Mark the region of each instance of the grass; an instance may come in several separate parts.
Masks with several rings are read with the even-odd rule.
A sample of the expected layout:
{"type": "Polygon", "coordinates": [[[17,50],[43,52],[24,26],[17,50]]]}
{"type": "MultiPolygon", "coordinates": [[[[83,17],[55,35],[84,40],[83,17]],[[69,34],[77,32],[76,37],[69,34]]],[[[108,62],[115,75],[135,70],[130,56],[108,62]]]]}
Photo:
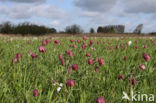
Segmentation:
{"type": "MultiPolygon", "coordinates": [[[[83,39],[78,37],[70,38],[53,38],[49,44],[45,46],[46,52],[41,54],[38,49],[42,44],[42,38],[35,39],[29,38],[32,44],[28,44],[28,39],[12,39],[8,37],[4,39],[2,37],[0,40],[0,103],[95,103],[97,97],[102,96],[104,97],[107,103],[131,103],[126,100],[121,100],[122,96],[123,96],[122,92],[124,91],[130,95],[132,90],[136,93],[138,91],[143,94],[156,94],[156,54],[156,45],[152,43],[155,41],[156,43],[156,39],[137,39],[128,38],[120,39],[122,38],[116,39],[94,38],[87,38],[85,44],[88,46],[83,51],[81,47],[83,39]],[[68,72],[68,68],[72,67],[73,64],[78,64],[78,71],[73,71],[69,76],[68,72]],[[103,66],[99,66],[98,62],[94,60],[95,56],[96,57],[104,59],[105,63],[103,66]],[[66,86],[66,80],[71,79],[75,81],[75,86],[71,87],[66,86]],[[13,59],[15,58],[17,53],[21,53],[22,57],[17,63],[13,63],[13,59]],[[129,78],[132,76],[137,79],[136,87],[129,82],[129,78]],[[65,66],[62,66],[60,61],[58,57],[59,54],[62,54],[65,61],[65,66]],[[151,56],[150,61],[146,62],[143,57],[144,52],[151,56]],[[71,58],[66,54],[65,50],[70,50],[75,53],[71,58]],[[27,52],[30,51],[37,54],[37,58],[32,59],[31,55],[27,52]],[[144,64],[146,66],[146,70],[140,70],[139,67],[140,64],[144,64]],[[88,65],[88,59],[92,58],[95,65],[88,65]],[[94,44],[90,48],[88,45],[90,39],[94,40],[94,44]],[[38,90],[39,94],[37,97],[33,96],[33,90],[38,90]],[[57,87],[58,89],[60,83],[64,83],[60,91],[61,92],[57,92],[57,87]],[[73,42],[72,44],[69,39],[77,40],[81,40],[81,43],[73,42]],[[118,80],[118,75],[124,75],[124,80],[118,80]],[[120,45],[122,43],[125,45],[116,50],[116,45],[120,45]],[[61,45],[53,43],[56,39],[60,41],[61,45]],[[132,45],[126,45],[127,41],[132,41],[132,45]],[[88,52],[91,54],[91,57],[85,57],[88,52]],[[128,61],[124,61],[124,56],[128,57],[128,61]],[[76,45],[76,48],[69,47],[69,45],[76,45]],[[98,73],[93,69],[98,66],[98,73]],[[112,53],[110,49],[111,45],[114,48],[112,53]],[[149,48],[143,48],[143,45],[147,45],[149,48]],[[97,41],[101,40],[101,42],[98,46],[97,41]],[[52,82],[56,79],[56,85],[52,82]],[[126,51],[123,47],[127,46],[126,51]],[[137,49],[134,47],[136,46],[140,47],[137,49]],[[136,45],[136,39],[138,42],[136,45]],[[93,48],[97,50],[95,52],[93,48]]],[[[136,103],[143,103],[141,102],[133,102],[136,103]]]]}

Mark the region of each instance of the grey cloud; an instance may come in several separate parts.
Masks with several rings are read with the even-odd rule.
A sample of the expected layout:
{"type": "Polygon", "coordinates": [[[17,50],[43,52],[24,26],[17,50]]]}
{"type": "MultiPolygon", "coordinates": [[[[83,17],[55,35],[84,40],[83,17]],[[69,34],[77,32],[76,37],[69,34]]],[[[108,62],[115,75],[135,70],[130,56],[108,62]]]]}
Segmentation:
{"type": "Polygon", "coordinates": [[[152,15],[150,19],[155,20],[156,22],[156,14],[152,15]]]}
{"type": "Polygon", "coordinates": [[[89,17],[87,18],[99,16],[99,13],[97,12],[92,12],[86,11],[82,11],[81,13],[80,11],[80,16],[85,17],[89,17]]]}
{"type": "Polygon", "coordinates": [[[8,15],[12,18],[19,19],[31,18],[33,15],[33,11],[31,10],[29,5],[22,5],[22,8],[21,5],[16,5],[18,6],[15,6],[9,9],[8,15]]]}
{"type": "Polygon", "coordinates": [[[75,6],[76,6],[85,10],[92,11],[98,11],[103,12],[104,11],[108,11],[112,8],[114,8],[112,7],[116,4],[117,0],[74,0],[74,2],[75,6]]]}
{"type": "Polygon", "coordinates": [[[45,2],[47,0],[0,0],[2,2],[11,2],[24,3],[32,3],[45,2]]]}
{"type": "Polygon", "coordinates": [[[3,14],[7,14],[8,12],[7,7],[5,6],[0,6],[0,10],[1,16],[3,14]]]}
{"type": "Polygon", "coordinates": [[[156,0],[122,0],[123,4],[124,4],[124,8],[125,12],[130,13],[147,13],[145,14],[152,13],[156,13],[156,0]]]}
{"type": "Polygon", "coordinates": [[[130,13],[156,13],[156,0],[74,0],[74,4],[75,6],[80,8],[84,10],[95,12],[95,11],[102,12],[110,11],[111,9],[115,7],[119,4],[120,8],[121,8],[125,11],[123,12],[130,13]]]}

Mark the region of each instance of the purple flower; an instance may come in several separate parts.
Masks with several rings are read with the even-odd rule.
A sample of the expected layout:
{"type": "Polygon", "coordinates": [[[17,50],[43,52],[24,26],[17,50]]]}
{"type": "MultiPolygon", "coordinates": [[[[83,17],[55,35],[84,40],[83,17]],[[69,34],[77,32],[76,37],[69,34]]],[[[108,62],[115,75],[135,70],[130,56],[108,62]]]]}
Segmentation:
{"type": "Polygon", "coordinates": [[[103,98],[105,97],[100,96],[102,97],[98,97],[96,100],[96,103],[106,103],[105,99],[103,98]]]}
{"type": "Polygon", "coordinates": [[[43,53],[46,52],[46,49],[42,46],[39,47],[39,52],[43,53]]]}
{"type": "Polygon", "coordinates": [[[38,89],[37,91],[36,88],[33,92],[33,96],[36,97],[39,95],[38,89]]]}
{"type": "Polygon", "coordinates": [[[88,60],[88,63],[89,65],[93,65],[93,61],[90,57],[88,60]]]}
{"type": "Polygon", "coordinates": [[[98,61],[100,66],[104,65],[104,60],[101,58],[99,58],[98,61]]]}
{"type": "Polygon", "coordinates": [[[74,80],[67,80],[66,83],[67,86],[70,87],[71,87],[75,86],[75,84],[74,80]]]}
{"type": "Polygon", "coordinates": [[[63,55],[61,54],[58,55],[58,56],[60,60],[63,59],[63,55]]]}
{"type": "Polygon", "coordinates": [[[72,69],[78,71],[78,64],[73,64],[72,67],[72,69]]]}
{"type": "Polygon", "coordinates": [[[62,66],[65,66],[65,63],[64,59],[61,59],[61,62],[62,66]]]}
{"type": "Polygon", "coordinates": [[[38,56],[34,53],[31,54],[32,58],[36,58],[38,56]]]}
{"type": "Polygon", "coordinates": [[[123,75],[119,75],[118,78],[118,80],[123,80],[124,78],[124,76],[123,75]]]}
{"type": "Polygon", "coordinates": [[[42,42],[42,46],[48,45],[47,44],[46,40],[43,40],[42,42]]]}
{"type": "Polygon", "coordinates": [[[142,64],[138,67],[142,70],[145,70],[146,69],[145,65],[142,64]]]}
{"type": "Polygon", "coordinates": [[[57,40],[54,41],[55,44],[59,44],[59,41],[57,40]]]}
{"type": "Polygon", "coordinates": [[[90,53],[86,53],[86,56],[89,57],[90,57],[90,53]]]}
{"type": "Polygon", "coordinates": [[[145,61],[149,61],[151,58],[148,54],[144,53],[144,57],[145,61]]]}
{"type": "Polygon", "coordinates": [[[127,55],[126,57],[125,55],[124,60],[127,61],[128,59],[127,55]]]}
{"type": "Polygon", "coordinates": [[[48,38],[45,40],[47,44],[51,42],[50,41],[48,38]]]}
{"type": "Polygon", "coordinates": [[[18,62],[18,58],[14,58],[13,61],[13,63],[17,63],[18,62]]]}
{"type": "Polygon", "coordinates": [[[22,58],[22,55],[19,53],[17,53],[16,55],[16,59],[17,57],[18,59],[22,58]]]}
{"type": "Polygon", "coordinates": [[[98,67],[96,67],[94,68],[95,72],[98,72],[98,67]]]}
{"type": "Polygon", "coordinates": [[[87,40],[87,36],[83,36],[83,40],[87,40]]]}

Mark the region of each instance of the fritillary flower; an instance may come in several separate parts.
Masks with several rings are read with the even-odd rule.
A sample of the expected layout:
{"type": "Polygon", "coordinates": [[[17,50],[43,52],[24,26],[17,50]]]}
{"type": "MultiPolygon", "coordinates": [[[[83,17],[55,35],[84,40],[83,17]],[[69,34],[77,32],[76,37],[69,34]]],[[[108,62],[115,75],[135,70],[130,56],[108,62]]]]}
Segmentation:
{"type": "Polygon", "coordinates": [[[106,103],[105,99],[103,98],[105,97],[100,96],[102,97],[98,97],[96,100],[96,103],[106,103]]]}
{"type": "Polygon", "coordinates": [[[67,86],[70,87],[71,87],[75,86],[75,84],[74,80],[67,80],[66,83],[67,86]]]}
{"type": "Polygon", "coordinates": [[[33,96],[35,97],[39,96],[39,94],[38,90],[35,89],[33,92],[33,96]]]}

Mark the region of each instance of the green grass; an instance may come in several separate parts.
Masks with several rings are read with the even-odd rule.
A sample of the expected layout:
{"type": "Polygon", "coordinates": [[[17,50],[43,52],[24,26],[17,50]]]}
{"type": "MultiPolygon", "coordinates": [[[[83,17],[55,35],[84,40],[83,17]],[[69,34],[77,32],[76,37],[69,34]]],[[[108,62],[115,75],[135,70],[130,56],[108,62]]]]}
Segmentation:
{"type": "MultiPolygon", "coordinates": [[[[100,96],[104,97],[107,103],[133,103],[126,100],[121,100],[122,96],[123,96],[122,92],[124,91],[130,95],[132,89],[135,93],[138,91],[143,94],[156,94],[156,44],[152,44],[152,40],[151,39],[127,39],[116,39],[94,38],[90,38],[86,41],[86,45],[88,45],[90,39],[94,40],[94,43],[92,47],[87,47],[83,51],[81,47],[82,43],[73,42],[75,43],[70,43],[70,39],[79,40],[77,39],[84,40],[81,38],[56,38],[52,39],[50,43],[46,47],[45,45],[46,51],[45,53],[40,53],[38,49],[42,44],[42,39],[34,40],[31,38],[28,39],[33,43],[29,44],[28,45],[27,40],[20,39],[10,40],[10,38],[1,38],[0,41],[0,103],[96,103],[96,98],[100,96]],[[104,59],[105,63],[103,66],[99,66],[98,62],[94,62],[92,66],[88,64],[88,58],[85,56],[88,51],[91,55],[90,59],[91,57],[94,61],[95,56],[96,57],[104,59]],[[72,71],[72,75],[68,75],[67,70],[74,64],[78,64],[78,71],[72,71]],[[71,88],[66,86],[66,79],[73,79],[75,82],[75,86],[71,88]],[[127,50],[124,50],[124,47],[120,47],[119,49],[115,49],[116,45],[120,45],[122,42],[124,45],[131,40],[133,45],[127,45],[127,50]],[[15,57],[17,53],[21,53],[22,57],[17,64],[12,62],[15,57]],[[137,79],[137,85],[133,86],[129,81],[131,75],[137,79]],[[65,61],[65,66],[62,66],[57,54],[62,54],[65,61]],[[143,55],[144,52],[151,56],[151,60],[147,62],[144,60],[143,55]],[[30,50],[38,55],[36,59],[32,59],[30,54],[27,52],[30,50]],[[66,50],[70,50],[74,52],[74,57],[69,57],[65,52],[66,50]],[[139,68],[140,63],[146,65],[146,70],[141,71],[139,68]],[[59,83],[63,83],[63,86],[60,92],[58,94],[57,90],[59,83]],[[33,95],[33,90],[36,89],[39,91],[39,96],[35,97],[33,95]],[[59,40],[63,45],[56,45],[53,40],[59,40]],[[118,75],[124,75],[125,78],[122,80],[118,80],[118,75]],[[72,44],[76,44],[77,48],[72,48],[68,46],[72,44]],[[55,87],[53,84],[53,80],[57,80],[57,84],[55,87]],[[95,73],[94,69],[96,66],[100,69],[95,73]],[[125,56],[129,57],[127,61],[122,60],[125,56]],[[114,46],[114,50],[111,53],[110,46],[114,46]],[[101,44],[97,46],[97,41],[102,40],[101,44]],[[143,45],[147,45],[149,48],[143,48],[143,45]],[[92,48],[96,48],[96,51],[93,51],[92,48]],[[134,42],[138,40],[138,45],[134,42]],[[137,49],[134,47],[136,46],[140,47],[137,49]],[[108,50],[105,49],[107,46],[108,50]],[[107,43],[110,42],[110,45],[107,43]]],[[[147,103],[145,102],[132,102],[135,103],[147,103]]],[[[154,38],[153,41],[156,41],[154,38]]]]}

